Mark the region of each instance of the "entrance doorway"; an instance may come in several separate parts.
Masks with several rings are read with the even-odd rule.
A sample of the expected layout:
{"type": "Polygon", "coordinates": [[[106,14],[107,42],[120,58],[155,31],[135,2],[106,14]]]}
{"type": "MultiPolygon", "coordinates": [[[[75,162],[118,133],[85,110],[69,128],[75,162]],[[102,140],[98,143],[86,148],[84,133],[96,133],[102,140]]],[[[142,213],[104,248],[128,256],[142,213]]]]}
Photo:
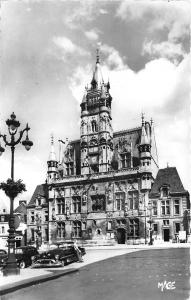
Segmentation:
{"type": "Polygon", "coordinates": [[[169,235],[169,229],[164,229],[164,241],[167,242],[169,241],[169,237],[170,233],[169,235]]]}
{"type": "Polygon", "coordinates": [[[117,240],[118,244],[125,244],[126,236],[125,229],[123,228],[118,228],[117,231],[117,240]]]}

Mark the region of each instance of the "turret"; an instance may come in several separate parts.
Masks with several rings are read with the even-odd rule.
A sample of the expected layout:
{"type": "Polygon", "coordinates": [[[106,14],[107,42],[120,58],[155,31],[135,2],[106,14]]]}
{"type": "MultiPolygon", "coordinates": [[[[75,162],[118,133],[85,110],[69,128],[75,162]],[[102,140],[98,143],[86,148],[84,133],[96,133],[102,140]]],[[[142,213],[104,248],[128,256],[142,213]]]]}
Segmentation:
{"type": "Polygon", "coordinates": [[[58,160],[57,162],[54,146],[54,140],[52,135],[51,138],[51,145],[49,157],[47,163],[48,167],[47,176],[48,183],[56,179],[57,178],[58,170],[58,160]]]}

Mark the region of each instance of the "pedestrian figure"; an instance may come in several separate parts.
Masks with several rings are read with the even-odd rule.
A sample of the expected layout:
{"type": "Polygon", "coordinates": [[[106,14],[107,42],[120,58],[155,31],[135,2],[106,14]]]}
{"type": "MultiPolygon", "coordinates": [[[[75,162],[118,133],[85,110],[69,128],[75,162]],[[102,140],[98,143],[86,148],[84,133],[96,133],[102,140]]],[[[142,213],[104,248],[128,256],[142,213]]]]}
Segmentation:
{"type": "Polygon", "coordinates": [[[83,262],[81,251],[78,247],[77,242],[75,239],[74,244],[74,248],[76,252],[78,258],[78,262],[83,262]]]}

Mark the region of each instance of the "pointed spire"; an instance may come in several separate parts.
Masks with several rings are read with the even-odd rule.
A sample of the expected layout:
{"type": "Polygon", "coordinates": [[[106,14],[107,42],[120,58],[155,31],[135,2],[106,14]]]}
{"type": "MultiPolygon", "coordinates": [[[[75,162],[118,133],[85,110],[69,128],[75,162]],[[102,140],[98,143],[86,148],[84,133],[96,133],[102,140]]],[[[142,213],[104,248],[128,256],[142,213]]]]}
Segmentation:
{"type": "Polygon", "coordinates": [[[143,112],[141,116],[142,120],[142,127],[143,127],[145,123],[144,118],[144,114],[143,112]]]}
{"type": "Polygon", "coordinates": [[[97,48],[96,50],[97,56],[96,54],[97,61],[96,59],[96,64],[99,63],[99,48],[97,48]]]}
{"type": "Polygon", "coordinates": [[[93,89],[98,88],[98,86],[99,86],[104,82],[103,79],[102,73],[100,65],[100,61],[99,50],[97,47],[96,52],[96,64],[95,69],[93,73],[93,77],[91,83],[93,89]]]}
{"type": "Polygon", "coordinates": [[[54,138],[52,133],[51,138],[51,146],[50,150],[49,159],[47,160],[52,161],[57,161],[54,147],[54,138]]]}
{"type": "Polygon", "coordinates": [[[149,144],[148,136],[147,136],[145,128],[144,117],[142,113],[142,127],[141,140],[140,145],[145,145],[149,144]]]}

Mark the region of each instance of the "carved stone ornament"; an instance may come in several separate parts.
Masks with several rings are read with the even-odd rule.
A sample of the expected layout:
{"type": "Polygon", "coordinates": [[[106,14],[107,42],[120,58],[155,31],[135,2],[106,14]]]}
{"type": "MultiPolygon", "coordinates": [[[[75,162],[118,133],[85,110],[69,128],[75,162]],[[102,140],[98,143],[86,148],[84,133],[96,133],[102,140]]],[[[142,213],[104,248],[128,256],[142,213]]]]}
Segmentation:
{"type": "Polygon", "coordinates": [[[107,218],[112,218],[113,217],[113,213],[111,212],[107,212],[107,218]]]}

